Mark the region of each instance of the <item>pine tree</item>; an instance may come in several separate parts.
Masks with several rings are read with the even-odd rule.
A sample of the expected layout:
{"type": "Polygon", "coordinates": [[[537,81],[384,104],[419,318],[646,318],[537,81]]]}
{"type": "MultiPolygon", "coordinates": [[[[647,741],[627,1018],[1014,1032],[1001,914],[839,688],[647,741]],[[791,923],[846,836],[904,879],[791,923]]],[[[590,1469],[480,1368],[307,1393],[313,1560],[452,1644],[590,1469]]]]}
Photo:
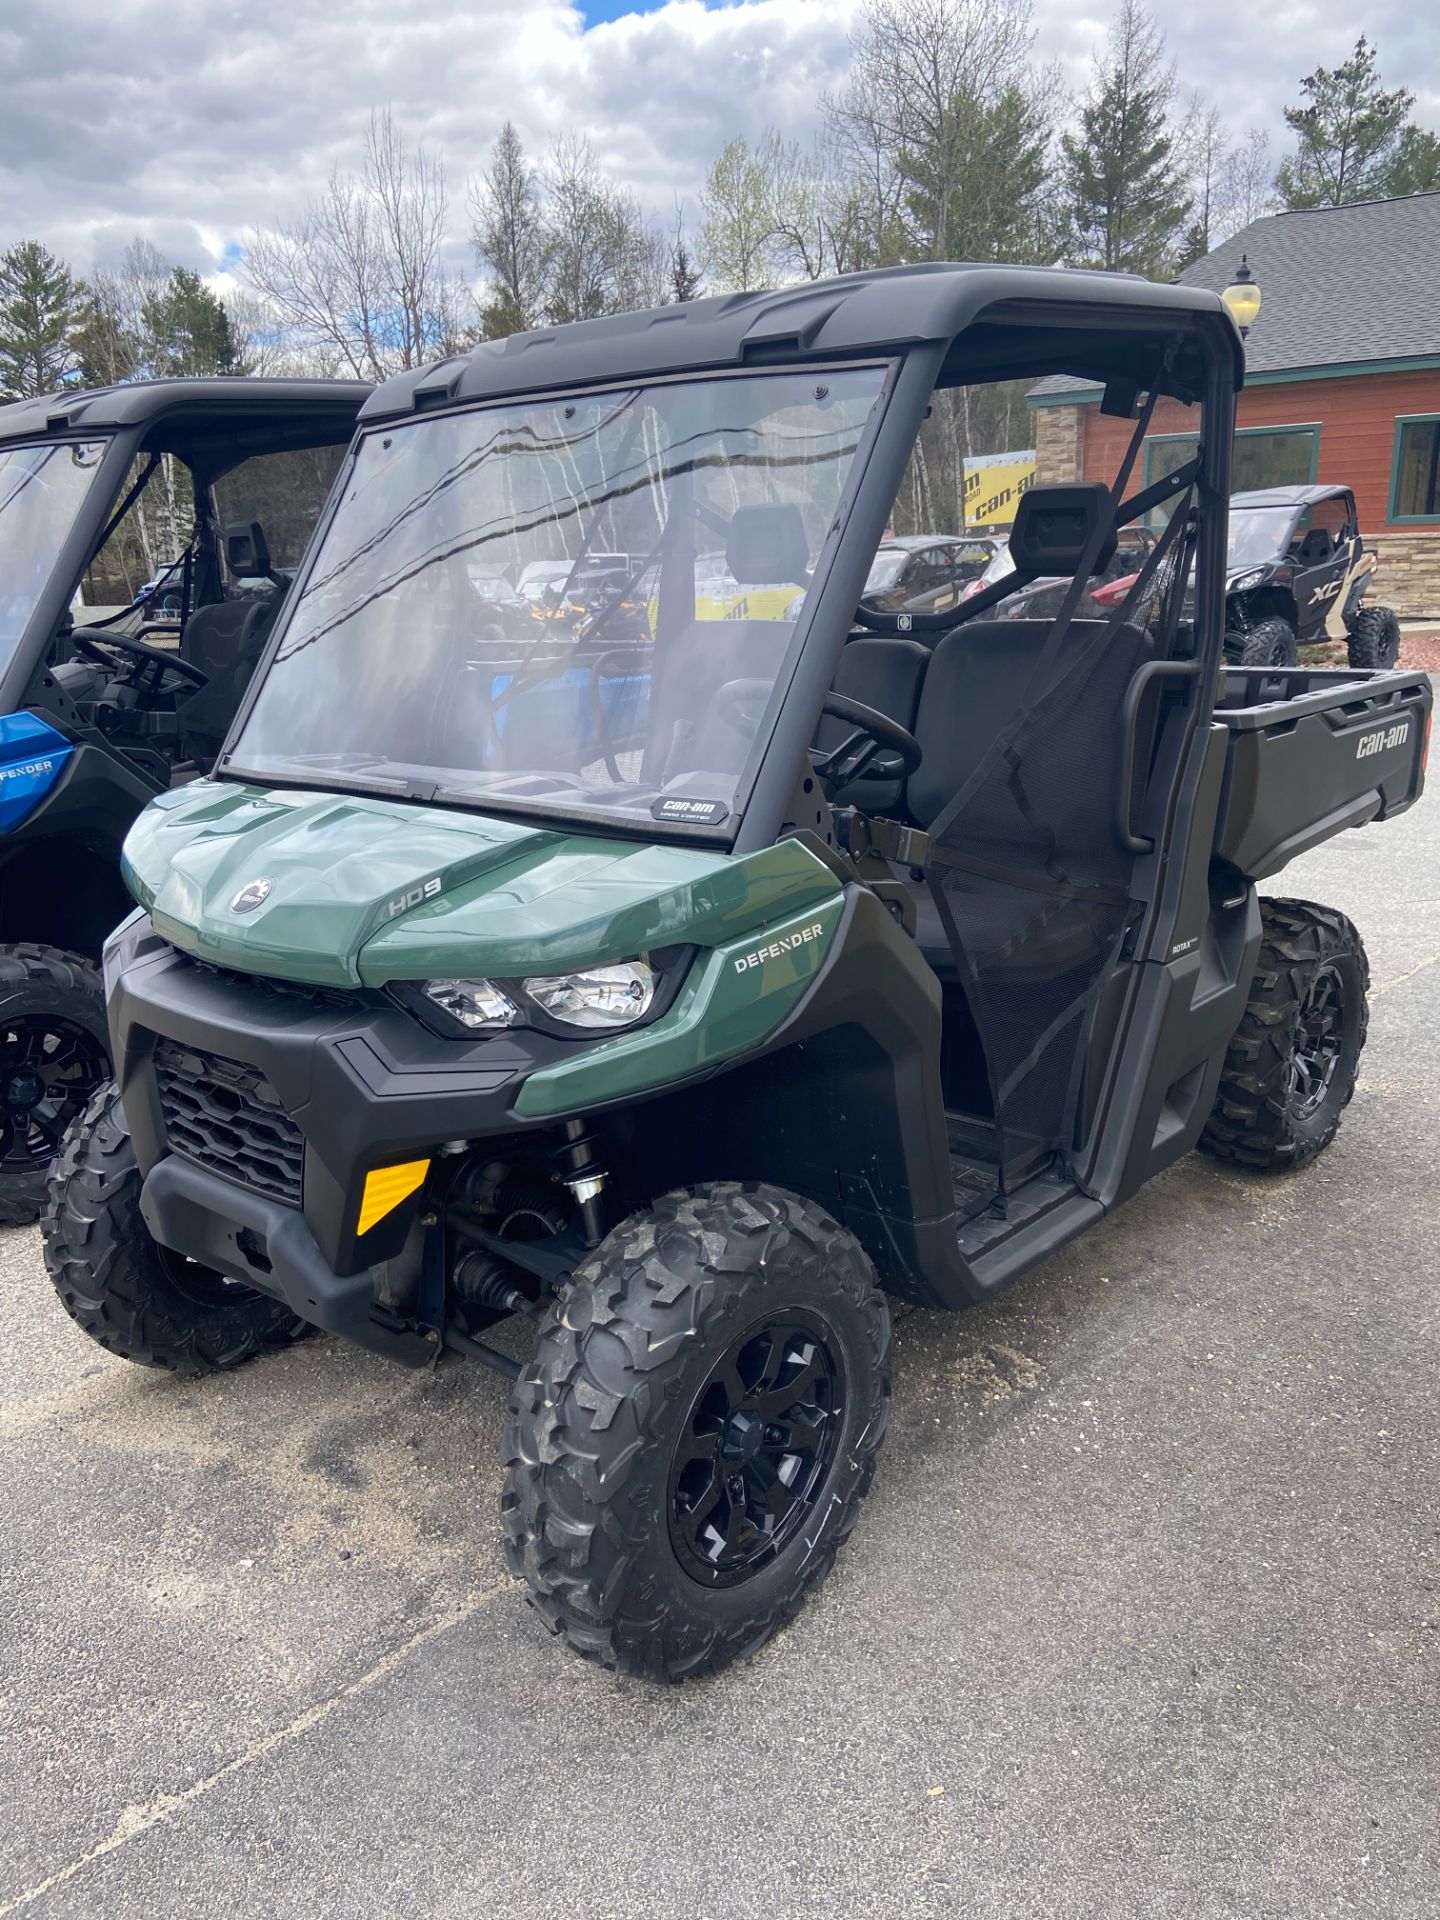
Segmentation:
{"type": "Polygon", "coordinates": [[[1155,276],[1165,272],[1191,210],[1168,117],[1174,90],[1173,69],[1164,62],[1165,40],[1137,0],[1123,0],[1104,57],[1096,56],[1091,85],[1081,105],[1078,133],[1062,135],[1062,176],[1078,256],[1089,265],[1155,276]]]}
{"type": "Polygon", "coordinates": [[[1375,50],[1362,34],[1349,60],[1335,69],[1318,68],[1299,83],[1304,104],[1284,109],[1285,122],[1298,139],[1297,152],[1280,166],[1276,184],[1284,206],[1291,209],[1331,206],[1430,189],[1440,174],[1440,142],[1409,124],[1415,96],[1408,88],[1383,89],[1375,50]]]}
{"type": "Polygon", "coordinates": [[[226,308],[194,271],[175,265],[161,288],[141,301],[141,321],[152,372],[162,376],[232,375],[244,371],[226,308]]]}
{"type": "Polygon", "coordinates": [[[37,241],[25,239],[0,256],[0,394],[13,399],[53,393],[74,369],[76,335],[83,316],[85,291],[66,266],[37,241]]]}
{"type": "Polygon", "coordinates": [[[491,298],[482,309],[482,332],[486,339],[501,338],[536,326],[543,314],[550,250],[543,213],[540,178],[528,159],[514,125],[506,121],[493,145],[488,166],[472,187],[472,238],[478,259],[491,281],[491,298]]]}
{"type": "Polygon", "coordinates": [[[681,304],[694,300],[700,296],[702,289],[701,274],[692,262],[683,236],[677,236],[672,249],[670,259],[670,296],[673,303],[681,304]]]}

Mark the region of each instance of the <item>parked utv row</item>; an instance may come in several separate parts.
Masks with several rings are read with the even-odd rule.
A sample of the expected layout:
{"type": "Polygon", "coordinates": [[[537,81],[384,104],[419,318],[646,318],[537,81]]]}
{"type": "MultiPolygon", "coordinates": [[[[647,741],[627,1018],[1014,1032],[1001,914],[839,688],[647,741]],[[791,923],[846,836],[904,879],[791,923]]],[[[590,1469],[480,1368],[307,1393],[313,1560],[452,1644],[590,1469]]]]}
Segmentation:
{"type": "MultiPolygon", "coordinates": [[[[1235,584],[1225,514],[1241,347],[1218,298],[1193,288],[1023,268],[930,266],[625,316],[496,343],[378,388],[218,749],[144,807],[123,846],[130,911],[104,954],[114,1082],[98,1087],[66,1138],[43,1222],[48,1270],[73,1319],[113,1353],[187,1373],[229,1367],[320,1326],[412,1368],[467,1354],[513,1381],[501,1516],[510,1558],[547,1625],[579,1654],[658,1679],[698,1677],[763,1644],[826,1576],[870,1484],[890,1405],[890,1297],[938,1309],[977,1301],[1063,1246],[1193,1146],[1260,1173],[1299,1168],[1330,1141],[1350,1098],[1365,1037],[1367,970],[1359,933],[1333,909],[1257,896],[1295,854],[1412,805],[1422,788],[1431,697],[1424,675],[1228,662],[1235,584]],[[866,605],[867,577],[939,391],[1064,374],[1098,384],[1130,438],[1114,483],[1032,487],[1018,506],[1006,574],[930,610],[866,605]],[[546,559],[576,575],[590,554],[626,557],[627,577],[575,619],[495,623],[473,584],[546,559]],[[1151,485],[1132,482],[1154,407],[1186,408],[1195,452],[1151,485]],[[534,1325],[523,1364],[491,1342],[504,1320],[534,1325]],[[718,547],[744,606],[700,590],[718,547]],[[1016,620],[1001,605],[1046,581],[1046,600],[1016,620]]],[[[38,643],[28,668],[48,726],[91,724],[56,708],[38,643]]],[[[34,431],[69,458],[85,420],[34,431]]],[[[37,630],[64,655],[63,594],[37,630]]]]}

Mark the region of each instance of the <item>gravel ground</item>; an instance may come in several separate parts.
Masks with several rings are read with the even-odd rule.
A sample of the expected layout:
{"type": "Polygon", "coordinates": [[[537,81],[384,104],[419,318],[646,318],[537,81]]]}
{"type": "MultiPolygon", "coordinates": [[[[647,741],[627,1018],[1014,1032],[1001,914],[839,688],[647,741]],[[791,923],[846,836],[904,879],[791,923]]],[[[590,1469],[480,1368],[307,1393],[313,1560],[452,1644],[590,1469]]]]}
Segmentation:
{"type": "Polygon", "coordinates": [[[1399,665],[1406,668],[1423,670],[1433,675],[1440,674],[1440,628],[1407,628],[1402,629],[1402,640],[1399,665]]]}
{"type": "Polygon", "coordinates": [[[50,1296],[32,1231],[0,1234],[8,1334],[0,1398],[0,1916],[455,1917],[826,1918],[833,1916],[1219,1917],[1434,1916],[1440,1909],[1440,1497],[1437,1123],[1440,1113],[1440,811],[1432,799],[1393,825],[1345,837],[1293,868],[1286,888],[1348,909],[1366,931],[1377,989],[1361,1087],[1334,1149],[1303,1175],[1257,1184],[1192,1156],[1073,1248],[970,1315],[911,1314],[899,1324],[895,1421],[861,1525],[818,1601],[755,1662],[695,1688],[664,1692],[585,1668],[545,1640],[499,1560],[496,1510],[502,1383],[477,1369],[417,1377],[326,1339],[200,1386],[130,1369],[84,1341],[50,1296]]]}

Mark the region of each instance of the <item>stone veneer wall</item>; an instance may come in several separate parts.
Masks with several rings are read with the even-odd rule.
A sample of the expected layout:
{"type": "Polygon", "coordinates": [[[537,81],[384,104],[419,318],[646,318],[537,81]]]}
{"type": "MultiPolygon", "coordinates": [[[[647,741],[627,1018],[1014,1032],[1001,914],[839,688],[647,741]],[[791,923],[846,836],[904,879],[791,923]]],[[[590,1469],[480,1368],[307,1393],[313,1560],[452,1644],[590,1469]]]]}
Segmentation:
{"type": "Polygon", "coordinates": [[[1373,545],[1379,557],[1375,585],[1368,598],[1393,608],[1403,619],[1440,618],[1440,527],[1386,528],[1375,533],[1373,539],[1361,523],[1367,545],[1373,545]]]}
{"type": "Polygon", "coordinates": [[[1053,405],[1035,408],[1036,483],[1054,484],[1078,481],[1083,477],[1083,425],[1088,409],[1079,405],[1053,405]]]}

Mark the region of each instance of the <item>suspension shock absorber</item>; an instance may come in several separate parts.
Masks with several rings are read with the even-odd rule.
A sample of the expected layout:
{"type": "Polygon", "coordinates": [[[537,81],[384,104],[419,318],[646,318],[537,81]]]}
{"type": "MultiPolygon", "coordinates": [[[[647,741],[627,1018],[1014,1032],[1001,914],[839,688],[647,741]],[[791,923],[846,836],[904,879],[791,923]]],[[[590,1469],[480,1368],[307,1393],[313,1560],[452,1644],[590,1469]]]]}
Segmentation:
{"type": "Polygon", "coordinates": [[[606,1233],[605,1210],[601,1201],[607,1174],[599,1156],[599,1136],[588,1129],[585,1120],[577,1117],[564,1122],[563,1143],[556,1156],[561,1169],[560,1178],[574,1199],[585,1244],[590,1247],[597,1246],[606,1233]]]}

